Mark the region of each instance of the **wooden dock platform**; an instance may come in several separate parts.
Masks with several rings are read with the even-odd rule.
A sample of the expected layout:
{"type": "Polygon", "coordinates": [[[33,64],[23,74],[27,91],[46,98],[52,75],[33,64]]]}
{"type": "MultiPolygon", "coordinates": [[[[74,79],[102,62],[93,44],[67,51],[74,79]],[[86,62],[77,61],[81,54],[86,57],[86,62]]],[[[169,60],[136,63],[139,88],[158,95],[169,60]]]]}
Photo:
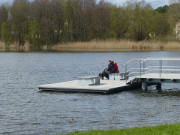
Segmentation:
{"type": "Polygon", "coordinates": [[[101,80],[101,83],[98,85],[80,85],[78,84],[78,80],[75,80],[73,81],[64,82],[51,84],[42,85],[38,86],[39,89],[43,91],[50,91],[65,92],[69,92],[86,93],[93,93],[106,94],[115,93],[127,90],[133,89],[141,86],[140,85],[139,83],[130,84],[126,84],[126,81],[124,80],[101,80]]]}

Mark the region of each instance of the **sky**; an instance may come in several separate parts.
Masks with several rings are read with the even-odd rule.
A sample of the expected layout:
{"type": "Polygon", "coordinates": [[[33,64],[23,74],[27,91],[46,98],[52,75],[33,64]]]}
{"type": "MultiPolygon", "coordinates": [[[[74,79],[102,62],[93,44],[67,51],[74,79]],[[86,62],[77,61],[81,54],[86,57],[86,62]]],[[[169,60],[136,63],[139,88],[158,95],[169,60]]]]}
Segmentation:
{"type": "MultiPolygon", "coordinates": [[[[146,2],[151,4],[153,8],[156,8],[160,6],[168,5],[169,1],[168,3],[168,0],[145,0],[146,2]]],[[[124,3],[128,0],[104,0],[113,4],[116,4],[118,6],[123,6],[123,2],[124,3]]],[[[9,3],[11,4],[13,1],[14,0],[0,0],[0,4],[9,3]]],[[[135,1],[139,1],[141,0],[137,0],[135,1]]],[[[96,0],[98,1],[100,0],[96,0]]]]}
{"type": "MultiPolygon", "coordinates": [[[[151,4],[153,8],[156,8],[161,6],[168,5],[169,4],[168,0],[145,0],[146,2],[151,4]]],[[[123,4],[128,0],[104,0],[113,4],[115,4],[119,6],[119,5],[122,6],[123,6],[123,4]]],[[[142,0],[133,0],[135,1],[140,1],[142,0]]],[[[130,0],[132,1],[134,1],[132,0],[130,0]]]]}

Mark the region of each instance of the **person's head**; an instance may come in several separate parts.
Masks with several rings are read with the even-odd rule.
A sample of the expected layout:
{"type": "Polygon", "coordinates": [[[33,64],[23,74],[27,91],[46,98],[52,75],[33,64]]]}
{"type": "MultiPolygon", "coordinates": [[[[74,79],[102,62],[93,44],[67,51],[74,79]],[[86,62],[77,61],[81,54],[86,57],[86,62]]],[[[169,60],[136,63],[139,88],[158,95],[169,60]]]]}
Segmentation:
{"type": "Polygon", "coordinates": [[[111,63],[111,60],[109,60],[108,63],[111,63]]]}

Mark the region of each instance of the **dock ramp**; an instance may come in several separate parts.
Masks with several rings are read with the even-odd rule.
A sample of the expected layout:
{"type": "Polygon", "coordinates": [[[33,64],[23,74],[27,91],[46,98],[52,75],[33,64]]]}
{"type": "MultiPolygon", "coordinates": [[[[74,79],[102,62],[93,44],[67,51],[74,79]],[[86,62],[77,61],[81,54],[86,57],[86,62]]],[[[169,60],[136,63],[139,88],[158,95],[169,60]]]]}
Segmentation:
{"type": "Polygon", "coordinates": [[[128,75],[129,79],[126,79],[126,83],[128,83],[132,84],[138,82],[140,82],[143,90],[147,90],[149,85],[156,85],[157,89],[160,90],[161,90],[161,84],[164,83],[180,83],[180,58],[150,58],[140,59],[134,58],[136,59],[132,59],[124,64],[125,68],[125,72],[126,72],[130,73],[128,75]]]}

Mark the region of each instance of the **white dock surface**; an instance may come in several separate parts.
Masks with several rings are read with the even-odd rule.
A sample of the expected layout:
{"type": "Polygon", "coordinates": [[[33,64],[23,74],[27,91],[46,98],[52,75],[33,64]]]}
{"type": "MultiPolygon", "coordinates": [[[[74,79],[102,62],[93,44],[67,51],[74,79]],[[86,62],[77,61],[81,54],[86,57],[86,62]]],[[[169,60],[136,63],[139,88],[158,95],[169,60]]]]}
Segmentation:
{"type": "MultiPolygon", "coordinates": [[[[71,81],[65,82],[57,83],[42,85],[38,86],[40,90],[47,91],[51,91],[70,92],[76,92],[95,93],[107,93],[120,92],[120,91],[132,89],[132,87],[138,87],[138,84],[135,82],[128,84],[126,84],[126,80],[100,80],[100,84],[96,85],[86,85],[80,84],[78,81],[80,80],[73,80],[75,81],[71,81]]],[[[127,82],[136,81],[136,79],[140,79],[139,83],[141,83],[141,79],[145,79],[149,82],[156,83],[168,82],[166,83],[173,82],[180,83],[180,74],[173,74],[167,73],[169,74],[162,73],[161,75],[156,73],[148,73],[150,74],[146,74],[139,76],[130,77],[127,82]]]]}
{"type": "Polygon", "coordinates": [[[161,73],[161,75],[156,73],[149,73],[147,74],[141,75],[140,79],[141,78],[145,78],[149,79],[147,78],[161,79],[180,79],[180,74],[176,74],[166,73],[161,73]]]}
{"type": "Polygon", "coordinates": [[[128,86],[127,87],[129,86],[127,85],[125,80],[101,80],[100,85],[80,85],[78,84],[78,80],[73,80],[75,81],[71,81],[65,82],[57,83],[42,85],[38,86],[40,90],[56,91],[60,91],[75,92],[82,92],[83,89],[83,92],[98,92],[102,91],[103,92],[111,90],[120,88],[128,86]]]}

